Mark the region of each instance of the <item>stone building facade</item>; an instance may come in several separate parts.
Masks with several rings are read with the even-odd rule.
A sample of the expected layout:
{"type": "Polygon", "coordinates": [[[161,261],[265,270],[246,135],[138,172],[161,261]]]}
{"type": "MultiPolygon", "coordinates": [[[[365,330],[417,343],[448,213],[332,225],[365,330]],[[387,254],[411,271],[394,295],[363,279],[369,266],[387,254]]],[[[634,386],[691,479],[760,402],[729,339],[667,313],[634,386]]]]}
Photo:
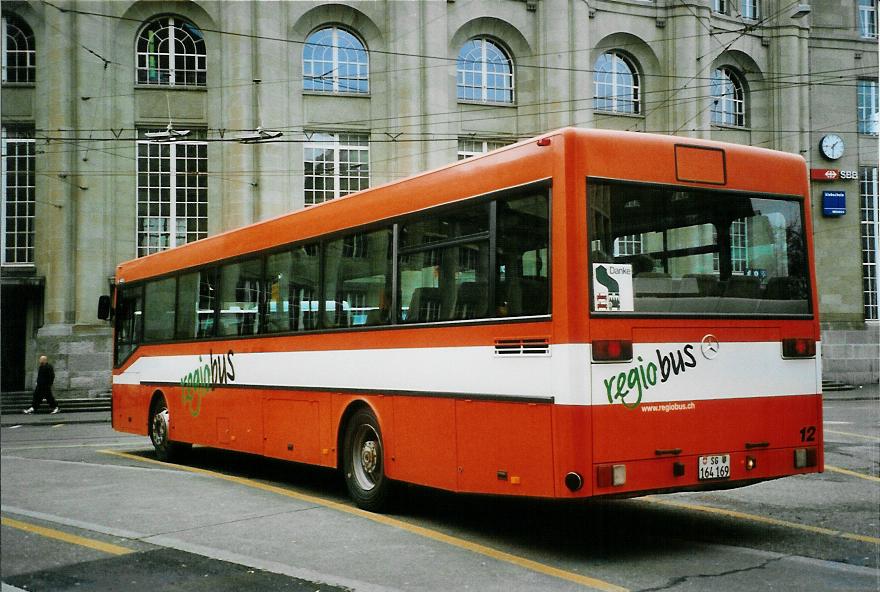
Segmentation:
{"type": "Polygon", "coordinates": [[[2,284],[3,391],[30,386],[39,353],[52,356],[62,397],[109,391],[110,327],[96,319],[97,296],[108,292],[118,262],[294,210],[367,186],[383,183],[560,126],[578,126],[671,134],[736,142],[802,154],[811,169],[845,170],[836,180],[813,183],[815,238],[826,377],[864,383],[878,379],[877,262],[877,0],[801,3],[784,0],[535,0],[284,2],[58,0],[54,3],[8,0],[2,6],[5,38],[2,95],[4,185],[2,284]],[[846,214],[826,217],[822,209],[823,191],[845,192],[846,214]],[[843,155],[823,155],[819,143],[830,134],[841,136],[843,155]]]}

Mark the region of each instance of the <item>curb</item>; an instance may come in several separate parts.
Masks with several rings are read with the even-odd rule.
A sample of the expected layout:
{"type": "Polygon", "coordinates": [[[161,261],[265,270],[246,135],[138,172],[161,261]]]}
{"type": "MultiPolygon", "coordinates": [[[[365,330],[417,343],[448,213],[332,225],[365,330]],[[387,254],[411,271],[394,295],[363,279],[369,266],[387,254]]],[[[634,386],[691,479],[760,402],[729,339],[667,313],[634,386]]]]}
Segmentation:
{"type": "Polygon", "coordinates": [[[22,415],[20,418],[11,419],[8,415],[4,415],[0,423],[0,427],[4,428],[17,427],[29,427],[33,426],[42,427],[66,424],[110,424],[111,420],[109,412],[105,415],[98,417],[70,418],[70,417],[41,416],[36,418],[22,415]]]}

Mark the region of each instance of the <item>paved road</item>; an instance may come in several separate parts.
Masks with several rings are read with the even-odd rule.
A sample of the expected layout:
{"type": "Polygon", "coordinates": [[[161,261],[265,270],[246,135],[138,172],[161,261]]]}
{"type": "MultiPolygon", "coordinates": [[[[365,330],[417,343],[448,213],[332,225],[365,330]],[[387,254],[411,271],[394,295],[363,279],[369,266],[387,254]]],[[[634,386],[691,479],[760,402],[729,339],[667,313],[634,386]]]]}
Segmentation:
{"type": "Polygon", "coordinates": [[[279,590],[644,590],[880,590],[880,454],[880,409],[875,388],[829,395],[825,402],[826,473],[790,478],[724,492],[681,494],[608,502],[568,504],[455,495],[409,487],[392,515],[367,514],[349,504],[342,483],[334,472],[198,447],[185,467],[156,463],[147,439],[114,433],[100,414],[2,418],[2,578],[5,590],[279,590]]]}

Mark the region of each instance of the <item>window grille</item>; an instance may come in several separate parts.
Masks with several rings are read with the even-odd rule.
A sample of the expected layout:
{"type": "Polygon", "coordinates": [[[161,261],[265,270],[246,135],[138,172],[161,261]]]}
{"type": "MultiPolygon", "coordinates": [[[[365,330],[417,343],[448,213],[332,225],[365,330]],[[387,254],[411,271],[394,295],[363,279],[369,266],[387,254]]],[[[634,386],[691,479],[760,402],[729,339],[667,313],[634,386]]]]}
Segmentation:
{"type": "Polygon", "coordinates": [[[758,20],[760,17],[760,0],[741,0],[741,14],[742,18],[752,20],[758,20]]]}
{"type": "Polygon", "coordinates": [[[304,161],[305,205],[310,206],[343,196],[369,187],[369,142],[367,134],[337,133],[307,133],[307,141],[304,145],[304,161]]]}
{"type": "Polygon", "coordinates": [[[2,265],[32,265],[34,261],[35,223],[35,143],[33,130],[15,130],[2,127],[2,190],[3,200],[0,238],[2,242],[2,265]]]}
{"type": "MultiPolygon", "coordinates": [[[[138,194],[137,209],[137,256],[139,257],[207,237],[207,209],[208,205],[207,186],[207,143],[203,141],[182,141],[162,143],[142,139],[137,141],[138,194]]],[[[141,130],[141,137],[146,132],[152,130],[141,130]]]]}
{"type": "Polygon", "coordinates": [[[594,76],[595,93],[594,98],[594,106],[597,110],[617,113],[638,114],[640,110],[640,92],[638,71],[632,61],[621,53],[613,51],[602,54],[596,62],[594,76]]]}
{"type": "Polygon", "coordinates": [[[858,120],[858,132],[862,134],[877,135],[880,124],[880,103],[878,103],[878,82],[870,80],[859,80],[857,88],[858,112],[857,116],[858,120]]]}
{"type": "Polygon", "coordinates": [[[309,36],[303,48],[303,89],[309,91],[335,93],[369,93],[369,70],[368,55],[363,43],[350,32],[334,26],[317,31],[309,36]]]}
{"type": "Polygon", "coordinates": [[[458,145],[457,160],[462,160],[470,157],[489,152],[496,149],[510,144],[512,142],[501,140],[484,140],[469,138],[459,138],[458,145]]]}
{"type": "Polygon", "coordinates": [[[865,38],[875,38],[878,36],[877,31],[877,0],[859,0],[858,9],[858,18],[860,35],[865,38]]]}
{"type": "Polygon", "coordinates": [[[459,53],[457,64],[457,96],[458,100],[488,103],[514,103],[514,82],[513,61],[497,43],[487,37],[477,37],[466,42],[459,53]]]}
{"type": "Polygon", "coordinates": [[[711,120],[713,124],[741,127],[745,127],[745,91],[744,86],[739,77],[731,68],[723,67],[713,71],[711,82],[711,95],[712,99],[711,112],[711,120]]]}
{"type": "Polygon", "coordinates": [[[880,206],[878,206],[878,167],[861,167],[860,174],[860,209],[863,276],[864,308],[865,319],[875,321],[880,319],[878,312],[878,279],[877,272],[880,255],[880,206]]]}
{"type": "Polygon", "coordinates": [[[169,17],[156,18],[147,24],[141,31],[137,40],[137,83],[148,85],[175,86],[206,86],[206,50],[204,38],[201,31],[193,24],[179,17],[169,17]]]}
{"type": "Polygon", "coordinates": [[[35,82],[35,43],[33,31],[23,20],[14,15],[2,15],[3,36],[2,59],[2,83],[18,83],[29,84],[35,82]]]}

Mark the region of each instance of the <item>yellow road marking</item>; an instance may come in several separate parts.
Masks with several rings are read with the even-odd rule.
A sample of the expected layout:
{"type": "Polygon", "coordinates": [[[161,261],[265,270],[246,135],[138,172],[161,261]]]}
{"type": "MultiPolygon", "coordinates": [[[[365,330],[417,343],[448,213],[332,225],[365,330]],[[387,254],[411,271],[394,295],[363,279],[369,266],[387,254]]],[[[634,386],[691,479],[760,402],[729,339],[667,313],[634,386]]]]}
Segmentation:
{"type": "Polygon", "coordinates": [[[866,435],[840,431],[833,430],[829,430],[825,429],[824,432],[827,433],[852,437],[864,439],[872,441],[876,441],[880,442],[880,437],[866,435]]]}
{"type": "Polygon", "coordinates": [[[845,469],[830,465],[825,464],[825,469],[829,471],[855,477],[874,482],[880,482],[880,478],[850,470],[845,469]]]}
{"type": "Polygon", "coordinates": [[[880,538],[865,535],[861,535],[827,528],[797,523],[779,519],[697,504],[661,499],[654,496],[648,496],[641,499],[650,503],[730,517],[754,522],[795,529],[823,535],[880,545],[880,538]]]}
{"type": "Polygon", "coordinates": [[[173,467],[186,471],[211,477],[299,500],[356,516],[399,529],[462,549],[543,574],[607,592],[628,592],[627,589],[601,580],[557,568],[473,542],[387,516],[371,513],[352,506],[245,478],[233,476],[195,467],[164,462],[119,451],[101,450],[102,453],[138,461],[173,467]]]}
{"type": "Polygon", "coordinates": [[[134,550],[117,545],[75,535],[54,529],[40,526],[5,517],[0,517],[0,522],[3,526],[7,526],[73,544],[86,547],[114,555],[121,555],[134,552],[134,550]]]}

